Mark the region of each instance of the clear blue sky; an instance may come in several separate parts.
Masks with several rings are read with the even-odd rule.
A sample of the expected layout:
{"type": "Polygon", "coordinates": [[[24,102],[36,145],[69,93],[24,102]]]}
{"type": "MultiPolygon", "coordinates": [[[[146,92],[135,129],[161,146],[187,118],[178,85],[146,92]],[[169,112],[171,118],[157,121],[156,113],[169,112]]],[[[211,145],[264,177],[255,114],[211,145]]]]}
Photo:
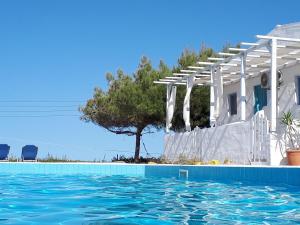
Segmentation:
{"type": "MultiPolygon", "coordinates": [[[[218,50],[226,43],[236,44],[240,41],[254,41],[254,34],[266,34],[277,24],[281,24],[300,21],[300,1],[264,1],[260,0],[242,1],[177,1],[158,0],[144,1],[108,1],[42,0],[31,1],[1,0],[0,5],[0,76],[1,80],[0,99],[0,142],[11,145],[13,155],[20,156],[21,147],[26,144],[35,144],[39,146],[41,158],[48,153],[59,156],[65,155],[69,158],[87,160],[109,158],[117,153],[110,150],[115,150],[134,153],[134,137],[114,135],[92,124],[87,124],[79,120],[78,106],[92,96],[94,86],[106,88],[105,73],[109,71],[114,72],[120,68],[129,73],[134,72],[142,55],[148,56],[156,66],[161,58],[170,66],[175,64],[183,49],[189,48],[198,50],[202,42],[218,50]],[[62,117],[52,117],[47,115],[66,115],[62,117]],[[38,115],[44,117],[29,117],[38,115]]],[[[149,152],[161,153],[163,148],[163,131],[143,138],[149,152]]]]}

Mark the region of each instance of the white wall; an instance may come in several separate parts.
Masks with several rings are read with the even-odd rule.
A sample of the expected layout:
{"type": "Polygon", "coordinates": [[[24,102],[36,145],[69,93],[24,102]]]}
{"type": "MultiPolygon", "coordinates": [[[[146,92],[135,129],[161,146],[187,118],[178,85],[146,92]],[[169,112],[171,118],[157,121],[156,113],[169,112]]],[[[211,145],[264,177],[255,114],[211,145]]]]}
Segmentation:
{"type": "Polygon", "coordinates": [[[222,164],[225,160],[229,160],[235,164],[244,164],[257,163],[261,162],[265,163],[269,163],[269,137],[267,120],[263,116],[255,114],[257,115],[249,121],[243,122],[238,122],[210,128],[201,129],[197,128],[190,132],[169,134],[165,135],[164,157],[169,161],[173,162],[177,162],[181,159],[185,159],[197,161],[208,162],[212,160],[219,160],[222,164]],[[259,127],[262,129],[257,129],[259,127]]]}
{"type": "MultiPolygon", "coordinates": [[[[287,68],[282,69],[283,77],[283,85],[281,85],[278,91],[278,108],[279,116],[281,116],[282,112],[286,112],[291,109],[294,108],[297,103],[296,77],[300,75],[300,64],[287,68]]],[[[221,106],[220,115],[217,119],[217,124],[220,125],[240,121],[240,82],[236,82],[228,85],[224,85],[223,105],[221,106]],[[228,95],[235,92],[237,93],[237,115],[229,116],[228,95]]],[[[260,85],[260,75],[252,78],[248,78],[246,81],[246,119],[249,120],[254,114],[254,86],[260,85]]],[[[269,116],[270,92],[268,90],[268,106],[263,109],[266,111],[267,116],[269,116]]],[[[300,112],[299,117],[297,112],[297,117],[300,118],[300,112]]]]}

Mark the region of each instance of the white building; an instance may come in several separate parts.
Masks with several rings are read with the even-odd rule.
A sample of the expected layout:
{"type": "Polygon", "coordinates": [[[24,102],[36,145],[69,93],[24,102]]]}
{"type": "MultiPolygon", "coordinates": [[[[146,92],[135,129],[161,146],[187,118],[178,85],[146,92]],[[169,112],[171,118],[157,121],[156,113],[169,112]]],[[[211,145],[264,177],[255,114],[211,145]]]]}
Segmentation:
{"type": "Polygon", "coordinates": [[[257,43],[241,42],[241,48],[230,48],[231,53],[220,52],[218,58],[209,58],[209,62],[200,62],[178,73],[155,82],[167,85],[167,133],[165,137],[165,147],[164,156],[171,161],[177,161],[180,157],[203,161],[218,160],[222,161],[226,160],[241,164],[268,164],[273,165],[284,164],[286,144],[284,133],[285,129],[279,121],[283,112],[292,111],[296,117],[300,119],[300,22],[284,25],[278,25],[268,35],[257,35],[257,43]],[[192,87],[206,85],[210,86],[210,118],[211,128],[190,130],[189,111],[190,94],[192,87]],[[183,115],[187,132],[183,133],[169,133],[175,105],[176,93],[176,85],[186,85],[187,90],[183,108],[183,115]]]}

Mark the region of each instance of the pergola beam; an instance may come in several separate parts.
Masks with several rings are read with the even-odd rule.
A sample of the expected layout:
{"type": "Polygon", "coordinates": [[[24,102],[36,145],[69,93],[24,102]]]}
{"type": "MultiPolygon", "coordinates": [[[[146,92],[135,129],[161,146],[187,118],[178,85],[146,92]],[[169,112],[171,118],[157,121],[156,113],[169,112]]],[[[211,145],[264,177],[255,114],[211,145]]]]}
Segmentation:
{"type": "MultiPolygon", "coordinates": [[[[248,50],[245,48],[228,48],[229,51],[237,51],[242,52],[248,50]]],[[[236,54],[235,53],[235,55],[236,55],[236,54]]]]}
{"type": "Polygon", "coordinates": [[[155,81],[152,83],[157,84],[170,84],[172,82],[167,82],[159,81],[155,81]]]}
{"type": "Polygon", "coordinates": [[[205,67],[192,66],[188,66],[189,69],[195,69],[199,70],[200,69],[204,69],[205,67]]]}
{"type": "Polygon", "coordinates": [[[225,56],[233,56],[237,54],[224,52],[219,52],[218,55],[225,56]]]}
{"type": "Polygon", "coordinates": [[[212,57],[208,57],[208,60],[213,61],[223,61],[225,58],[212,57]]]}
{"type": "Polygon", "coordinates": [[[174,76],[188,76],[192,74],[184,73],[173,73],[174,76]]]}
{"type": "MultiPolygon", "coordinates": [[[[277,48],[281,48],[292,49],[300,49],[300,46],[281,45],[277,45],[277,48]]],[[[260,44],[257,43],[243,42],[239,43],[244,46],[256,46],[260,44]]]]}
{"type": "Polygon", "coordinates": [[[164,78],[171,79],[177,80],[182,78],[180,77],[168,76],[164,78]]]}
{"type": "Polygon", "coordinates": [[[280,37],[273,36],[263,35],[256,35],[256,38],[260,39],[275,40],[283,41],[294,42],[300,42],[300,39],[296,38],[292,38],[280,37]]]}
{"type": "Polygon", "coordinates": [[[197,71],[193,70],[186,70],[183,69],[179,71],[182,71],[180,72],[187,73],[197,73],[197,71]]]}
{"type": "Polygon", "coordinates": [[[249,46],[256,46],[260,44],[257,43],[245,42],[241,42],[240,45],[249,46]]]}
{"type": "Polygon", "coordinates": [[[203,62],[199,61],[198,63],[197,61],[197,64],[202,65],[213,65],[215,63],[211,62],[203,62]]]}
{"type": "Polygon", "coordinates": [[[163,79],[165,78],[161,79],[158,81],[162,81],[165,82],[163,81],[170,82],[177,82],[177,80],[169,79],[163,79]]]}
{"type": "Polygon", "coordinates": [[[194,76],[199,77],[210,77],[210,75],[208,74],[197,74],[194,76]]]}

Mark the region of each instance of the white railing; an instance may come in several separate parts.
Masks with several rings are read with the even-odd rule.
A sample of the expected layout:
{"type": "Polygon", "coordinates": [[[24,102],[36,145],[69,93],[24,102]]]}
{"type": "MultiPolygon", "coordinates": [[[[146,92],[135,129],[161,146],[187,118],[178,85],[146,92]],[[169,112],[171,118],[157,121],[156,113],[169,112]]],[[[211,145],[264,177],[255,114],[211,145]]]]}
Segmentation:
{"type": "Polygon", "coordinates": [[[259,112],[250,121],[242,122],[238,122],[215,127],[202,129],[196,128],[191,132],[167,134],[164,141],[164,157],[171,162],[177,162],[183,160],[189,160],[207,162],[214,160],[219,160],[221,163],[225,161],[230,161],[237,164],[268,163],[269,159],[269,142],[268,121],[263,113],[264,112],[259,112]]]}
{"type": "Polygon", "coordinates": [[[270,143],[269,122],[263,110],[261,110],[256,113],[250,121],[250,128],[252,136],[252,138],[251,145],[252,143],[251,151],[249,157],[251,162],[254,163],[268,163],[268,162],[270,158],[270,147],[269,143],[270,143]]]}

